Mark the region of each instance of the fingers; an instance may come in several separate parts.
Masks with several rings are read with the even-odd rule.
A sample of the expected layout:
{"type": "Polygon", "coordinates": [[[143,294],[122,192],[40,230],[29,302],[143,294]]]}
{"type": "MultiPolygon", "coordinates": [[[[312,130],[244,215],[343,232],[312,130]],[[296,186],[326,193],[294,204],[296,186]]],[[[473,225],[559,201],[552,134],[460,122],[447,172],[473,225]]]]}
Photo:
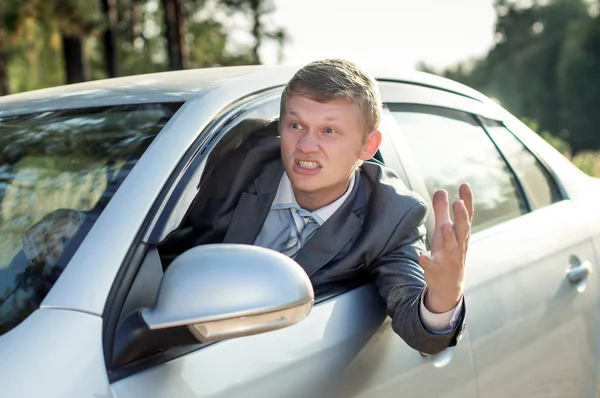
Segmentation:
{"type": "Polygon", "coordinates": [[[459,189],[459,197],[464,203],[469,219],[469,223],[473,223],[472,222],[474,212],[473,195],[470,185],[467,183],[463,183],[459,189]]]}
{"type": "Polygon", "coordinates": [[[454,229],[452,223],[447,223],[442,226],[442,231],[443,245],[444,249],[451,252],[456,250],[458,244],[454,229]]]}
{"type": "Polygon", "coordinates": [[[454,224],[450,216],[450,208],[449,204],[448,193],[442,189],[435,192],[432,200],[435,220],[435,228],[432,246],[433,251],[443,250],[454,251],[459,247],[464,248],[470,236],[471,224],[474,212],[473,197],[472,191],[468,183],[463,183],[459,189],[459,195],[461,200],[454,203],[452,209],[454,216],[454,224]]]}
{"type": "Polygon", "coordinates": [[[449,208],[449,203],[448,194],[446,190],[440,189],[442,190],[437,190],[434,194],[432,202],[433,202],[433,206],[435,219],[435,229],[438,230],[446,223],[451,223],[449,208]]]}
{"type": "MultiPolygon", "coordinates": [[[[441,226],[440,230],[435,233],[441,235],[441,240],[439,236],[438,238],[440,241],[439,245],[440,247],[436,249],[432,249],[432,256],[441,251],[452,253],[455,253],[458,248],[458,243],[454,229],[453,224],[450,222],[441,226]]],[[[435,259],[426,255],[420,255],[418,259],[419,264],[423,269],[427,269],[427,267],[434,263],[435,259]]]]}
{"type": "Polygon", "coordinates": [[[431,245],[431,248],[433,252],[443,249],[443,240],[441,228],[445,224],[450,222],[448,193],[444,190],[437,190],[434,194],[432,200],[434,215],[434,226],[433,237],[431,245]]]}
{"type": "Polygon", "coordinates": [[[462,247],[468,240],[470,233],[470,220],[467,208],[462,200],[456,202],[453,204],[454,222],[453,228],[456,236],[457,243],[462,247]]]}

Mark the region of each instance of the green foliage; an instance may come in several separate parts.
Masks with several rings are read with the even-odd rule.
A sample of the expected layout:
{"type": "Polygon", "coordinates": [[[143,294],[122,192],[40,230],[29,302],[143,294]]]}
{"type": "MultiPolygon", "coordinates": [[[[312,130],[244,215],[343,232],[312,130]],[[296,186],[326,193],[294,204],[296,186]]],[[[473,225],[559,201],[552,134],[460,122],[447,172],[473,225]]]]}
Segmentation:
{"type": "MultiPolygon", "coordinates": [[[[110,26],[102,7],[102,0],[2,0],[4,7],[1,17],[6,31],[5,55],[7,64],[9,92],[14,93],[64,84],[66,80],[62,41],[64,36],[81,38],[84,44],[85,64],[91,79],[107,78],[105,46],[103,36],[110,26]]],[[[254,8],[259,11],[259,17],[275,10],[270,0],[178,0],[184,20],[182,27],[191,68],[261,63],[256,55],[258,46],[263,38],[276,40],[282,47],[287,39],[285,32],[275,27],[263,26],[258,30],[249,33],[259,35],[256,46],[232,45],[229,29],[222,21],[222,16],[238,14],[247,19],[250,25],[255,24],[255,14],[248,11],[254,8]]],[[[167,70],[169,65],[165,34],[166,29],[161,0],[119,0],[115,2],[117,19],[113,32],[116,39],[116,55],[120,75],[128,75],[157,72],[167,70]]]]}
{"type": "Polygon", "coordinates": [[[597,110],[600,100],[600,18],[592,12],[592,2],[584,0],[549,0],[545,2],[535,2],[528,6],[521,6],[522,2],[497,0],[495,4],[498,17],[496,28],[496,43],[486,56],[480,59],[466,61],[444,71],[443,75],[471,86],[496,99],[518,117],[537,121],[546,138],[555,137],[568,143],[574,155],[581,151],[600,149],[600,114],[597,110]]]}
{"type": "Polygon", "coordinates": [[[533,131],[537,131],[539,135],[549,143],[557,150],[565,156],[570,158],[574,165],[587,174],[596,177],[600,177],[600,151],[585,151],[577,153],[573,157],[573,150],[567,141],[553,135],[546,131],[539,131],[538,123],[533,120],[527,119],[523,119],[523,122],[529,126],[533,131]]]}
{"type": "Polygon", "coordinates": [[[600,152],[584,151],[576,155],[571,161],[580,169],[587,174],[594,177],[600,177],[600,152]]]}
{"type": "Polygon", "coordinates": [[[562,128],[569,132],[569,141],[576,152],[587,149],[600,149],[600,89],[600,18],[597,17],[580,26],[573,26],[569,36],[562,49],[562,53],[557,70],[557,76],[559,111],[559,116],[562,128]]]}

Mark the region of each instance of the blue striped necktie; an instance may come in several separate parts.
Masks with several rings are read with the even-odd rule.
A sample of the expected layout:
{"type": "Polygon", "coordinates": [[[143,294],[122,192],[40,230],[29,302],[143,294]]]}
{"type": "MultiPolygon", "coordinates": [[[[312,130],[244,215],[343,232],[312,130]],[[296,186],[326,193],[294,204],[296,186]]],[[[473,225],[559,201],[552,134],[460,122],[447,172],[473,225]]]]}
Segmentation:
{"type": "Polygon", "coordinates": [[[297,255],[301,248],[301,234],[305,227],[311,222],[315,222],[312,216],[300,216],[297,208],[289,208],[291,217],[289,236],[279,251],[293,259],[297,255]]]}

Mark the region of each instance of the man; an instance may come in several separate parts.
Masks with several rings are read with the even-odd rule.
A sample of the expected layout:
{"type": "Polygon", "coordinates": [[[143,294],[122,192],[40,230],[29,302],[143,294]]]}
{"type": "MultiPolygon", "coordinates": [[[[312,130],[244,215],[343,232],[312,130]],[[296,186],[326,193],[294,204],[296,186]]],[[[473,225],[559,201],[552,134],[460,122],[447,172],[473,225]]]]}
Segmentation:
{"type": "Polygon", "coordinates": [[[295,259],[309,275],[317,293],[333,283],[374,281],[391,317],[394,330],[412,347],[422,352],[435,353],[455,344],[464,326],[465,307],[463,295],[464,268],[473,211],[472,192],[466,183],[460,187],[460,201],[453,204],[454,224],[450,218],[448,196],[444,190],[437,191],[433,198],[435,225],[430,254],[424,246],[426,204],[406,188],[394,172],[374,162],[369,162],[381,144],[381,134],[378,130],[381,110],[381,101],[374,80],[348,61],[326,60],[311,63],[298,71],[287,85],[282,95],[279,125],[280,138],[268,137],[247,140],[237,151],[216,168],[214,174],[202,180],[203,187],[188,217],[195,233],[195,244],[222,242],[254,244],[276,250],[295,259]]]}

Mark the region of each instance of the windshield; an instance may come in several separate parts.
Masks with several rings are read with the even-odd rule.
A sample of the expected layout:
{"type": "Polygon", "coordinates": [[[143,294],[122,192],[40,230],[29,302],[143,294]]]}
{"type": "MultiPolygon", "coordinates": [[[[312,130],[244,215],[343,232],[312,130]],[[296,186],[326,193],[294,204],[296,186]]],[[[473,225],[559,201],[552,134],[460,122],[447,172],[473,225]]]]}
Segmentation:
{"type": "Polygon", "coordinates": [[[13,328],[38,307],[63,270],[85,236],[132,168],[155,137],[179,107],[179,103],[118,106],[0,118],[0,335],[13,328]]]}

